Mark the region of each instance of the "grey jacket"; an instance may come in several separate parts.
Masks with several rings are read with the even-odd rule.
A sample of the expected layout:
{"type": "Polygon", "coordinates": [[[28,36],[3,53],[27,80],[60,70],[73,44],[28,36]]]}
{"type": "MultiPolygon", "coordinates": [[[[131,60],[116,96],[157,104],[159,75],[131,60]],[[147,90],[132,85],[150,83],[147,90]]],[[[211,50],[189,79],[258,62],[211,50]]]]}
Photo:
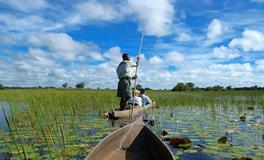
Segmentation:
{"type": "Polygon", "coordinates": [[[135,76],[135,72],[133,68],[134,67],[138,66],[135,64],[133,64],[129,61],[122,61],[118,66],[116,70],[117,74],[119,79],[124,78],[131,78],[135,76]]]}

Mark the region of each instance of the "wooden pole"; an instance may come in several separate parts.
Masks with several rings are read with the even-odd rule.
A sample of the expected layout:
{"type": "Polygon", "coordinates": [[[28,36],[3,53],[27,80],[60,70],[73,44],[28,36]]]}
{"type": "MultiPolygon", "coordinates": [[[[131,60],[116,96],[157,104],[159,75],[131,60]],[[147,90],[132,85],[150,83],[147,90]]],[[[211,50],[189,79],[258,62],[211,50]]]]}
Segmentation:
{"type": "MultiPolygon", "coordinates": [[[[130,120],[132,120],[133,116],[133,111],[135,100],[135,93],[137,81],[137,77],[134,82],[134,92],[133,99],[133,103],[130,116],[130,120]]],[[[133,126],[134,122],[130,127],[128,131],[127,131],[125,135],[121,140],[119,144],[119,147],[117,148],[121,149],[124,147],[122,147],[125,140],[129,133],[129,132],[133,126]]],[[[140,54],[143,42],[144,32],[142,32],[140,46],[139,44],[138,52],[138,56],[139,58],[140,54]]],[[[138,71],[139,62],[136,66],[135,76],[136,74],[137,76],[137,69],[138,71]]]]}
{"type": "MultiPolygon", "coordinates": [[[[137,78],[139,77],[137,77],[134,82],[134,91],[133,98],[133,102],[130,118],[132,119],[133,114],[133,110],[135,102],[135,94],[137,82],[137,78]]],[[[137,58],[141,57],[140,56],[142,46],[144,37],[144,32],[142,32],[140,44],[138,50],[138,57],[137,58]]],[[[139,63],[138,63],[136,67],[135,75],[137,75],[137,74],[139,63]]]]}

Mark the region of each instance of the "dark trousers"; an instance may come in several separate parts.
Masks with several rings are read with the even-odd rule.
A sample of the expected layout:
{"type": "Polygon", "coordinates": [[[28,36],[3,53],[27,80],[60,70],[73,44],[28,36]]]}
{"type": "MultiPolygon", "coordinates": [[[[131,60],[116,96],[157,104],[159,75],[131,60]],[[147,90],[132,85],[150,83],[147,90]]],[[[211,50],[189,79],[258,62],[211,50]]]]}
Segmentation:
{"type": "Polygon", "coordinates": [[[125,97],[121,97],[120,104],[120,110],[124,110],[127,109],[128,103],[127,103],[129,98],[125,97]]]}

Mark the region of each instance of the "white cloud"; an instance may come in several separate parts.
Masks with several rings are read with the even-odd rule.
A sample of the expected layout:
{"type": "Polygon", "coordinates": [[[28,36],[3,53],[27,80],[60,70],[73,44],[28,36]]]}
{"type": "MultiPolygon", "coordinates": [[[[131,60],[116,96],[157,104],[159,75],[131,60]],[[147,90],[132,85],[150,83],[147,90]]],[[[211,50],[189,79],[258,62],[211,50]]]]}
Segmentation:
{"type": "Polygon", "coordinates": [[[122,16],[117,8],[112,5],[104,3],[100,3],[95,0],[90,0],[92,1],[87,1],[76,5],[76,7],[80,15],[74,18],[73,16],[72,22],[74,20],[77,22],[83,18],[88,20],[89,21],[110,21],[108,22],[114,21],[118,19],[122,18],[122,16]],[[79,17],[79,20],[76,20],[76,18],[78,19],[79,17]]]}
{"type": "Polygon", "coordinates": [[[38,16],[17,16],[9,14],[1,14],[0,12],[0,22],[4,23],[6,25],[4,26],[0,26],[4,30],[9,31],[7,30],[12,30],[22,32],[36,30],[40,30],[40,26],[44,27],[45,20],[42,18],[38,16]]]}
{"type": "Polygon", "coordinates": [[[243,36],[242,38],[238,38],[234,39],[229,43],[229,47],[236,48],[234,47],[243,48],[241,49],[245,52],[254,51],[263,51],[264,49],[264,34],[261,32],[260,32],[253,30],[247,29],[243,32],[243,36]]]}
{"type": "MultiPolygon", "coordinates": [[[[115,61],[115,59],[109,59],[106,61],[97,65],[88,65],[84,63],[75,62],[68,66],[64,66],[57,60],[53,58],[49,52],[40,49],[30,48],[28,53],[24,56],[16,60],[9,62],[3,59],[0,59],[0,83],[5,85],[24,86],[35,86],[40,85],[45,86],[49,85],[56,86],[60,86],[66,81],[72,86],[79,82],[85,82],[87,87],[116,88],[118,79],[116,73],[116,68],[120,61],[115,61]]],[[[198,63],[197,65],[195,61],[200,61],[200,59],[193,59],[188,62],[188,57],[186,57],[187,65],[182,64],[174,71],[168,71],[166,66],[167,62],[166,57],[180,55],[178,52],[170,52],[163,57],[155,56],[148,58],[150,59],[143,58],[140,64],[138,72],[139,77],[138,82],[145,87],[149,87],[157,89],[160,88],[172,88],[177,82],[193,82],[198,86],[228,85],[239,86],[264,85],[264,78],[258,77],[255,75],[259,73],[249,63],[241,64],[236,63],[232,64],[214,64],[198,63]]],[[[114,57],[111,55],[118,55],[120,48],[118,47],[112,47],[106,52],[111,52],[111,54],[104,54],[104,58],[109,57],[114,57]]],[[[261,72],[261,66],[264,62],[260,61],[256,61],[256,67],[261,72]]],[[[135,57],[131,57],[133,60],[135,57]]],[[[175,59],[177,62],[179,59],[175,59]]]]}
{"type": "MultiPolygon", "coordinates": [[[[264,85],[263,71],[264,69],[263,60],[256,60],[255,65],[243,64],[243,61],[235,64],[215,64],[220,61],[217,59],[229,60],[240,56],[237,48],[241,48],[245,51],[258,51],[263,50],[260,44],[263,44],[263,32],[260,30],[245,34],[243,37],[237,38],[228,46],[221,46],[215,49],[212,55],[208,48],[192,47],[204,40],[204,36],[193,32],[193,28],[189,29],[181,21],[186,17],[185,12],[182,12],[182,16],[179,24],[174,24],[174,0],[143,1],[135,0],[129,0],[121,1],[115,4],[111,1],[90,0],[74,2],[74,4],[58,4],[54,2],[47,3],[47,1],[36,1],[36,3],[28,4],[29,0],[23,0],[5,1],[0,0],[0,4],[3,4],[5,8],[12,7],[12,13],[3,11],[0,14],[0,24],[1,35],[0,40],[2,44],[11,44],[13,40],[22,39],[26,35],[26,41],[20,44],[29,48],[27,52],[19,51],[19,53],[4,46],[0,56],[0,83],[18,86],[50,85],[55,86],[59,86],[66,81],[72,86],[81,81],[85,82],[88,87],[103,87],[116,88],[118,79],[115,70],[122,58],[121,48],[117,46],[106,48],[100,48],[95,44],[73,39],[69,34],[57,32],[70,32],[74,34],[76,30],[83,31],[83,24],[87,30],[90,24],[95,24],[123,22],[134,22],[139,31],[143,31],[148,35],[160,37],[161,36],[166,36],[172,33],[177,35],[176,40],[182,42],[191,41],[195,44],[174,45],[178,42],[172,42],[167,38],[157,42],[154,50],[147,43],[146,52],[146,57],[142,57],[139,69],[139,81],[144,87],[159,88],[172,88],[178,81],[186,82],[191,81],[195,83],[199,86],[218,85],[246,86],[255,85],[264,85]],[[173,71],[168,69],[168,65],[177,65],[173,71]],[[187,49],[190,54],[183,54],[175,51],[177,50],[183,52],[187,49]],[[151,52],[155,50],[155,57],[151,52]],[[44,2],[43,5],[37,3],[39,2],[44,2]],[[57,7],[52,7],[51,3],[55,5],[57,7]],[[21,7],[22,3],[26,4],[21,7]]],[[[214,19],[208,27],[208,31],[206,40],[210,43],[214,43],[229,38],[235,34],[232,30],[230,37],[226,33],[230,29],[227,27],[233,25],[235,29],[242,26],[248,26],[248,24],[261,28],[261,20],[260,11],[251,12],[251,13],[244,23],[243,15],[235,16],[229,16],[237,14],[226,14],[228,18],[214,19]]],[[[130,47],[133,40],[126,46],[130,47]]],[[[135,57],[131,57],[132,61],[135,61],[135,57]]],[[[89,36],[81,38],[89,39],[89,36]]],[[[100,41],[100,45],[106,42],[100,41]]],[[[195,31],[200,28],[196,26],[195,31]]],[[[131,37],[123,37],[126,39],[131,37]]]]}
{"type": "Polygon", "coordinates": [[[259,71],[264,71],[264,59],[261,59],[256,61],[256,66],[257,64],[256,69],[259,71]]]}
{"type": "MultiPolygon", "coordinates": [[[[199,66],[195,68],[194,67],[186,69],[182,69],[178,75],[182,74],[187,76],[185,76],[185,81],[191,81],[196,83],[197,85],[202,86],[206,86],[221,85],[226,86],[230,85],[235,86],[250,86],[257,82],[255,81],[257,80],[253,80],[257,77],[254,75],[254,71],[252,67],[249,63],[241,64],[236,63],[232,64],[214,64],[206,66],[205,67],[199,66]]],[[[259,81],[258,81],[259,84],[261,82],[259,81]]]]}
{"type": "Polygon", "coordinates": [[[162,57],[155,55],[149,58],[150,59],[146,62],[148,67],[157,69],[159,68],[163,68],[164,70],[167,66],[171,65],[175,66],[178,65],[184,61],[184,57],[181,53],[174,51],[167,53],[162,57]]]}
{"type": "Polygon", "coordinates": [[[181,42],[185,42],[193,40],[192,39],[192,37],[186,33],[182,32],[184,33],[180,33],[177,37],[176,40],[181,42]]]}
{"type": "Polygon", "coordinates": [[[44,0],[0,0],[0,5],[1,3],[6,5],[11,6],[11,7],[21,11],[27,12],[32,11],[41,10],[47,7],[48,5],[46,1],[44,0]]]}
{"type": "Polygon", "coordinates": [[[97,1],[96,0],[87,1],[82,3],[76,4],[75,9],[76,7],[76,13],[69,16],[69,17],[66,21],[72,24],[87,23],[91,23],[100,21],[107,22],[114,22],[124,20],[131,20],[136,22],[138,26],[138,30],[145,33],[146,35],[157,36],[165,36],[171,34],[171,27],[173,23],[174,15],[174,9],[172,0],[154,0],[156,1],[148,0],[143,1],[137,0],[126,0],[116,4],[97,1]]]}
{"type": "Polygon", "coordinates": [[[251,75],[253,71],[253,70],[252,66],[248,63],[241,64],[237,63],[233,63],[235,64],[216,64],[209,66],[209,69],[215,71],[221,71],[219,72],[224,73],[225,71],[225,75],[234,76],[242,76],[244,75],[245,77],[245,73],[249,73],[251,75]]]}
{"type": "Polygon", "coordinates": [[[15,44],[17,41],[12,35],[3,33],[0,32],[1,36],[0,37],[0,42],[1,44],[5,44],[10,45],[11,44],[15,44]]]}
{"type": "Polygon", "coordinates": [[[72,8],[65,4],[57,4],[53,2],[47,2],[44,0],[32,1],[34,0],[22,0],[6,1],[0,0],[0,3],[10,6],[17,10],[27,12],[24,14],[20,14],[16,12],[13,14],[8,14],[0,13],[0,22],[5,24],[4,26],[0,26],[0,29],[3,29],[7,31],[14,30],[21,32],[38,32],[57,31],[69,27],[75,27],[80,25],[99,24],[102,22],[108,22],[108,23],[120,21],[132,21],[138,24],[138,30],[148,35],[162,37],[171,34],[171,28],[173,24],[174,16],[174,8],[172,0],[159,0],[153,1],[149,0],[145,1],[135,0],[126,0],[115,4],[110,2],[93,0],[78,2],[74,3],[72,8]],[[67,9],[67,11],[57,11],[63,7],[67,9]],[[54,10],[53,6],[57,7],[54,10]],[[48,15],[48,19],[45,15],[48,15]]]}
{"type": "Polygon", "coordinates": [[[205,86],[221,85],[226,86],[230,85],[235,86],[251,86],[258,83],[263,85],[263,83],[258,79],[254,73],[254,68],[253,70],[252,66],[248,63],[241,64],[235,63],[231,64],[213,64],[208,66],[204,68],[199,67],[197,68],[193,68],[193,69],[189,71],[185,71],[188,76],[188,72],[190,75],[191,81],[195,82],[201,85],[201,84],[205,86]],[[206,79],[203,78],[206,77],[206,79]]]}
{"type": "Polygon", "coordinates": [[[173,24],[174,10],[173,5],[171,0],[158,0],[152,1],[154,0],[143,0],[145,1],[139,0],[128,0],[128,4],[125,9],[127,10],[126,12],[132,15],[138,23],[140,32],[144,32],[148,35],[159,36],[165,36],[170,34],[171,32],[171,25],[173,24]]]}
{"type": "Polygon", "coordinates": [[[220,46],[222,47],[215,47],[213,50],[213,57],[218,58],[216,59],[230,60],[236,58],[240,56],[240,52],[236,49],[229,48],[224,46],[220,46]]]}
{"type": "Polygon", "coordinates": [[[104,57],[112,61],[113,62],[118,63],[116,62],[121,62],[122,60],[122,55],[120,47],[116,46],[111,48],[110,49],[102,55],[104,56],[104,57]]]}
{"type": "Polygon", "coordinates": [[[45,34],[31,35],[28,39],[29,44],[34,46],[35,47],[48,47],[51,51],[60,52],[79,52],[85,49],[85,46],[79,42],[75,41],[68,35],[64,33],[47,33],[45,34]]]}
{"type": "Polygon", "coordinates": [[[98,65],[88,65],[84,63],[74,62],[70,63],[66,66],[61,64],[60,60],[53,58],[52,53],[39,49],[33,48],[29,48],[28,52],[23,54],[16,59],[14,58],[11,62],[4,59],[0,59],[0,69],[1,67],[0,76],[0,83],[5,85],[16,86],[39,86],[37,85],[46,86],[56,86],[60,87],[64,82],[68,82],[72,86],[79,82],[85,82],[87,85],[87,87],[98,87],[96,86],[105,87],[112,87],[116,84],[117,78],[115,72],[115,66],[108,65],[107,63],[103,63],[98,65]]]}
{"type": "Polygon", "coordinates": [[[93,44],[88,44],[82,43],[78,41],[73,40],[70,36],[64,33],[46,33],[44,34],[32,35],[27,38],[28,43],[34,47],[47,48],[50,52],[54,53],[55,57],[69,61],[79,60],[83,60],[86,58],[90,58],[94,60],[103,60],[103,56],[98,52],[96,52],[96,46],[93,44]]]}
{"type": "Polygon", "coordinates": [[[169,53],[165,55],[165,60],[166,64],[171,65],[177,65],[175,64],[180,63],[184,61],[184,57],[181,53],[173,51],[174,52],[169,52],[169,53]]]}
{"type": "Polygon", "coordinates": [[[93,51],[89,53],[89,55],[93,60],[97,61],[101,61],[105,60],[102,54],[98,52],[94,51],[93,53],[93,51]]]}
{"type": "Polygon", "coordinates": [[[174,71],[168,71],[166,67],[159,67],[157,68],[153,67],[153,64],[145,64],[140,67],[139,81],[140,84],[153,88],[172,88],[176,83],[181,82],[194,82],[198,86],[208,86],[221,85],[226,86],[231,85],[235,87],[258,85],[264,85],[262,81],[264,78],[257,77],[253,67],[248,63],[241,64],[237,63],[229,64],[222,64],[200,65],[194,65],[191,60],[186,66],[178,68],[174,71]]]}
{"type": "Polygon", "coordinates": [[[49,72],[48,76],[53,78],[53,81],[57,81],[57,83],[61,83],[62,84],[64,82],[66,82],[64,81],[70,78],[69,72],[68,74],[65,68],[55,68],[49,72]]]}
{"type": "Polygon", "coordinates": [[[159,57],[158,56],[154,56],[149,59],[149,63],[155,66],[157,65],[161,65],[164,61],[159,57]]]}
{"type": "Polygon", "coordinates": [[[53,52],[59,56],[60,56],[60,58],[71,61],[72,60],[76,60],[77,58],[78,53],[85,51],[86,46],[82,44],[79,42],[75,41],[68,35],[64,33],[47,33],[45,34],[33,35],[28,38],[28,43],[34,47],[46,47],[52,52],[53,52]]]}
{"type": "Polygon", "coordinates": [[[55,60],[51,57],[49,53],[41,49],[29,48],[28,52],[23,54],[17,58],[14,56],[12,61],[1,61],[0,68],[5,70],[0,73],[0,80],[3,84],[11,86],[36,86],[40,85],[45,86],[49,85],[52,86],[57,85],[55,86],[61,85],[62,81],[70,77],[63,65],[60,64],[55,60]]]}
{"type": "Polygon", "coordinates": [[[50,67],[55,66],[55,62],[49,58],[49,55],[44,51],[40,49],[30,48],[29,47],[29,51],[28,54],[29,58],[31,61],[32,66],[36,66],[38,65],[44,67],[50,67]]]}
{"type": "Polygon", "coordinates": [[[225,33],[228,29],[228,27],[221,21],[217,19],[213,19],[209,25],[207,31],[208,29],[207,33],[207,37],[210,39],[214,39],[218,38],[225,33]]]}
{"type": "Polygon", "coordinates": [[[31,73],[35,72],[44,73],[48,74],[49,68],[56,67],[54,68],[58,67],[54,61],[49,57],[48,53],[40,49],[29,48],[28,54],[25,55],[25,56],[18,60],[13,63],[15,64],[17,69],[21,70],[23,72],[31,73]]]}

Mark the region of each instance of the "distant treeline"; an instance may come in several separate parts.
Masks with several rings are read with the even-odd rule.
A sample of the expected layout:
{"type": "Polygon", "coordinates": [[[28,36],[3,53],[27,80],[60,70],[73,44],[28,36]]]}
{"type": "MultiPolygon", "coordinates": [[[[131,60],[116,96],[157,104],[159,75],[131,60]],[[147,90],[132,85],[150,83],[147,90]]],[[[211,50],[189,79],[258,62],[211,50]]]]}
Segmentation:
{"type": "MultiPolygon", "coordinates": [[[[256,85],[255,86],[247,87],[233,87],[230,85],[226,87],[218,85],[206,87],[196,87],[194,83],[190,82],[186,83],[179,82],[181,83],[177,83],[171,90],[174,91],[222,91],[241,90],[264,90],[264,87],[260,87],[256,85]]],[[[77,89],[81,89],[85,88],[85,87],[85,83],[81,82],[76,84],[75,87],[69,87],[66,81],[63,85],[62,83],[62,87],[47,86],[43,87],[44,86],[26,87],[14,87],[2,86],[4,85],[0,84],[0,90],[7,89],[56,89],[65,88],[72,89],[76,88],[77,89]]],[[[137,84],[136,89],[140,90],[141,88],[142,90],[143,86],[139,84],[137,84]]],[[[112,90],[108,88],[103,89],[98,87],[97,90],[112,90]]],[[[153,90],[150,88],[143,88],[146,90],[153,90]]],[[[87,89],[92,89],[90,88],[86,88],[87,89]]],[[[167,90],[166,88],[165,90],[167,90]]]]}
{"type": "Polygon", "coordinates": [[[264,90],[264,87],[258,87],[257,85],[249,87],[233,87],[230,85],[226,87],[218,85],[206,87],[202,88],[204,87],[195,87],[195,84],[191,82],[185,83],[184,83],[180,82],[182,83],[177,83],[172,89],[172,91],[202,91],[200,90],[207,91],[222,91],[239,90],[264,90]]]}
{"type": "MultiPolygon", "coordinates": [[[[41,86],[27,87],[15,87],[3,86],[0,82],[0,89],[54,89],[59,87],[49,86],[44,86],[46,87],[41,86]]],[[[85,87],[85,83],[83,82],[79,82],[81,83],[77,83],[75,86],[75,88],[80,89],[85,87]]],[[[64,85],[63,83],[61,88],[72,88],[74,87],[69,87],[67,82],[64,83],[64,85]]]]}
{"type": "Polygon", "coordinates": [[[46,86],[44,87],[40,86],[26,87],[14,87],[16,86],[12,87],[8,86],[4,86],[0,84],[0,90],[7,89],[56,89],[56,87],[52,86],[46,86]]]}

